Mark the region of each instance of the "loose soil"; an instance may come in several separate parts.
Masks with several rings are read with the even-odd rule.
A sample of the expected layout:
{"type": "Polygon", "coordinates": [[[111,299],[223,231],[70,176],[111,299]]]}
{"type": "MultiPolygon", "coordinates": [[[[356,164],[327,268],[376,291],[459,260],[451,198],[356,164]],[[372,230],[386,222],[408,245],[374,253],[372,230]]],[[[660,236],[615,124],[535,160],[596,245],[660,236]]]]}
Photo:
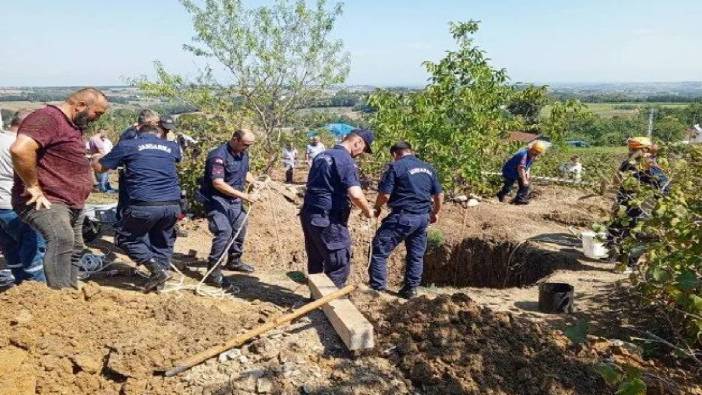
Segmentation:
{"type": "MultiPolygon", "coordinates": [[[[321,312],[315,312],[292,324],[170,379],[157,374],[181,359],[223,341],[306,302],[310,291],[296,281],[305,270],[306,256],[297,213],[301,202],[299,187],[274,183],[262,193],[263,200],[252,207],[244,258],[258,269],[253,275],[230,274],[235,285],[224,298],[196,296],[190,291],[144,295],[139,289],[144,280],[133,274],[133,265],[112,243],[109,233],[90,247],[111,257],[113,265],[103,273],[96,274],[78,290],[53,291],[40,284],[27,283],[0,293],[0,388],[7,393],[195,393],[199,394],[300,393],[326,394],[483,393],[506,394],[529,393],[564,394],[612,392],[591,369],[594,363],[608,358],[646,368],[652,374],[645,381],[660,393],[701,393],[699,379],[680,366],[662,366],[631,353],[602,337],[629,336],[627,314],[613,297],[623,292],[616,284],[627,279],[611,270],[612,264],[584,259],[578,247],[577,230],[599,220],[611,204],[608,198],[588,196],[569,188],[541,187],[538,197],[530,206],[513,206],[485,198],[476,208],[450,203],[432,231],[440,233],[428,250],[421,298],[405,303],[390,294],[377,294],[365,288],[368,244],[375,228],[353,211],[350,224],[353,241],[353,264],[350,282],[361,285],[351,299],[376,326],[378,348],[357,357],[348,353],[321,312]],[[576,314],[565,316],[540,314],[535,307],[540,281],[565,281],[576,288],[576,314]],[[592,336],[584,346],[574,346],[559,333],[565,326],[585,317],[592,323],[592,336]]],[[[189,236],[177,239],[173,263],[183,268],[184,277],[175,276],[173,284],[193,285],[201,278],[211,241],[205,220],[190,220],[180,224],[189,236]]],[[[404,247],[398,248],[388,262],[390,289],[402,286],[404,247]]]]}

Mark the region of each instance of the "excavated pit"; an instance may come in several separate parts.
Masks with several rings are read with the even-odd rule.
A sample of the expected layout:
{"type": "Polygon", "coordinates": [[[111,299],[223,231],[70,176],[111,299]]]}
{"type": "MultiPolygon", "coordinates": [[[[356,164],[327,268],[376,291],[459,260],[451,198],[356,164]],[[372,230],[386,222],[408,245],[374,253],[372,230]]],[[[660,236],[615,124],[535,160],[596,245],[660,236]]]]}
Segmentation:
{"type": "Polygon", "coordinates": [[[539,248],[538,244],[530,241],[520,242],[490,238],[469,237],[454,245],[447,245],[430,249],[426,257],[423,278],[425,283],[439,286],[504,288],[528,286],[553,273],[559,267],[578,265],[577,258],[571,254],[539,248]]]}

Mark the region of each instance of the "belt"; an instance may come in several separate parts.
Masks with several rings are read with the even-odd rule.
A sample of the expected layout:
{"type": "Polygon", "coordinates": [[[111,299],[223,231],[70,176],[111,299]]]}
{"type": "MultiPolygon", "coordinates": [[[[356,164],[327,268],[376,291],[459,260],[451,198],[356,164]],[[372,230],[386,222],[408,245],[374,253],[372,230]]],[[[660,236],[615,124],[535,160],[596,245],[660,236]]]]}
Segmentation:
{"type": "Polygon", "coordinates": [[[391,214],[401,214],[420,215],[427,215],[431,212],[417,212],[411,211],[404,209],[392,209],[391,212],[391,214]]]}
{"type": "Polygon", "coordinates": [[[134,206],[159,206],[176,205],[180,205],[180,201],[178,200],[160,201],[133,201],[133,200],[129,202],[129,205],[134,206]]]}

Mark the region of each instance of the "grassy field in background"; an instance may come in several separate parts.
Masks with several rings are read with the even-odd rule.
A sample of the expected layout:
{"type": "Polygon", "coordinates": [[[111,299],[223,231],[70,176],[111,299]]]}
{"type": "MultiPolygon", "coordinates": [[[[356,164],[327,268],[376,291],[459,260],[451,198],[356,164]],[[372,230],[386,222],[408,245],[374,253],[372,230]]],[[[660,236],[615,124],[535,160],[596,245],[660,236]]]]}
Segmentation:
{"type": "MultiPolygon", "coordinates": [[[[640,108],[650,106],[655,106],[668,108],[683,107],[687,106],[689,103],[652,102],[650,103],[628,102],[616,103],[584,103],[590,111],[597,115],[608,118],[616,116],[633,116],[638,114],[640,108]]],[[[551,105],[547,105],[542,109],[541,116],[550,116],[551,105]]]]}

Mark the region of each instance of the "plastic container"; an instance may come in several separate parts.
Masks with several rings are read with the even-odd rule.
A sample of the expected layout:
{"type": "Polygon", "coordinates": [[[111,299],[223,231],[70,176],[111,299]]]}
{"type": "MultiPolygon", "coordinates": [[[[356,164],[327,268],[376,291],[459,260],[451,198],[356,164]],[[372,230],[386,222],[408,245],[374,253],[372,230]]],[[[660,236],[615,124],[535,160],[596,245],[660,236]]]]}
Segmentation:
{"type": "Polygon", "coordinates": [[[540,311],[546,313],[572,313],[573,309],[574,289],[572,285],[565,283],[544,283],[539,286],[539,299],[538,306],[540,311]]]}
{"type": "Polygon", "coordinates": [[[597,239],[603,240],[607,235],[603,233],[596,233],[591,231],[587,231],[581,233],[582,239],[582,246],[584,255],[589,258],[594,259],[600,259],[608,257],[608,249],[605,247],[603,242],[597,239]]]}

